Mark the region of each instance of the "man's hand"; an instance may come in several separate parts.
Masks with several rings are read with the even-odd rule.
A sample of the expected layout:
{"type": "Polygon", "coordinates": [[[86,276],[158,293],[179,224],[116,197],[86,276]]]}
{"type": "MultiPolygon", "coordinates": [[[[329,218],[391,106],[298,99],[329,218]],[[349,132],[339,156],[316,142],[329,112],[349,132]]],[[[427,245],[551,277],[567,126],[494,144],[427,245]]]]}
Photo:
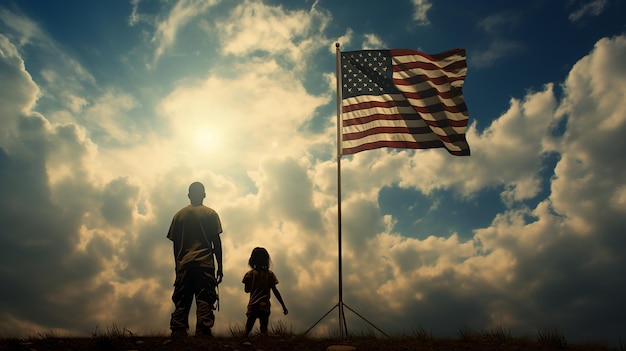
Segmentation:
{"type": "Polygon", "coordinates": [[[218,270],[216,274],[217,276],[217,284],[220,284],[222,282],[223,278],[223,273],[221,269],[219,270],[218,270]]]}

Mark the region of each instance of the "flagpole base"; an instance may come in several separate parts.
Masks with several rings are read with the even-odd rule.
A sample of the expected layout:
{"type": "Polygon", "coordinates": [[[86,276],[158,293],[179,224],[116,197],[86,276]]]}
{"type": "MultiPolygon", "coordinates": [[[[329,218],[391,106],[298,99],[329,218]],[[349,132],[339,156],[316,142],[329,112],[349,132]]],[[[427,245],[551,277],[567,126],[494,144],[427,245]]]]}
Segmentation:
{"type": "Polygon", "coordinates": [[[349,310],[364,321],[384,336],[388,338],[390,336],[356,311],[347,305],[342,301],[340,301],[336,304],[317,321],[308,329],[301,336],[305,336],[325,318],[333,311],[338,308],[339,310],[339,331],[341,339],[344,340],[348,338],[348,334],[347,323],[345,317],[344,307],[349,310]]]}

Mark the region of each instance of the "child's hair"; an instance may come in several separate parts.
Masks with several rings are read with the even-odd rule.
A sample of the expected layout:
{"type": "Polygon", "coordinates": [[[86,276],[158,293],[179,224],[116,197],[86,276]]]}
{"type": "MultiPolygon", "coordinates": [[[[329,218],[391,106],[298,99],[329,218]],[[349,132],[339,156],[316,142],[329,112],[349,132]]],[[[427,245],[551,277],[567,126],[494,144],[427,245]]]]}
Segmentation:
{"type": "Polygon", "coordinates": [[[249,259],[248,264],[251,268],[261,270],[265,270],[269,269],[270,264],[271,260],[268,252],[265,248],[259,247],[255,247],[252,251],[251,255],[249,259]]]}

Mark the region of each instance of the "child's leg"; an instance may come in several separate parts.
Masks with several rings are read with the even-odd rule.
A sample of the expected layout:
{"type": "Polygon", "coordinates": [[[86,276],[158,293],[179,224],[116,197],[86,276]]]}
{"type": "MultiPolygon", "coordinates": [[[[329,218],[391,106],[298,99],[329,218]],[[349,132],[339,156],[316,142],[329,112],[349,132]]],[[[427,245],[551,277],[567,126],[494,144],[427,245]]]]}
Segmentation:
{"type": "Polygon", "coordinates": [[[257,317],[256,313],[253,312],[249,312],[247,315],[246,328],[246,332],[245,336],[248,336],[249,334],[252,330],[257,317]]]}
{"type": "Polygon", "coordinates": [[[259,316],[260,324],[260,331],[262,335],[267,335],[268,333],[269,315],[271,314],[268,312],[260,312],[259,316]]]}

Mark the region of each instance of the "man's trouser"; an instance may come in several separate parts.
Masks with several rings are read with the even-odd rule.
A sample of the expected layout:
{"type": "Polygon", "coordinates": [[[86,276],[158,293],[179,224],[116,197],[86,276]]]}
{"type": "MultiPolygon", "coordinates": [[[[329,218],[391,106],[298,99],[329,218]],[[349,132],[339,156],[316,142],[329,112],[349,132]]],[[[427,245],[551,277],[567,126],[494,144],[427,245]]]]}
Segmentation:
{"type": "Polygon", "coordinates": [[[175,306],[175,310],[171,315],[170,328],[173,333],[186,333],[189,328],[188,318],[193,299],[195,296],[197,310],[196,335],[211,334],[211,329],[214,325],[215,317],[213,311],[215,303],[217,299],[216,289],[217,283],[215,278],[214,269],[200,268],[187,268],[177,272],[176,276],[174,292],[172,296],[172,300],[175,306]]]}

